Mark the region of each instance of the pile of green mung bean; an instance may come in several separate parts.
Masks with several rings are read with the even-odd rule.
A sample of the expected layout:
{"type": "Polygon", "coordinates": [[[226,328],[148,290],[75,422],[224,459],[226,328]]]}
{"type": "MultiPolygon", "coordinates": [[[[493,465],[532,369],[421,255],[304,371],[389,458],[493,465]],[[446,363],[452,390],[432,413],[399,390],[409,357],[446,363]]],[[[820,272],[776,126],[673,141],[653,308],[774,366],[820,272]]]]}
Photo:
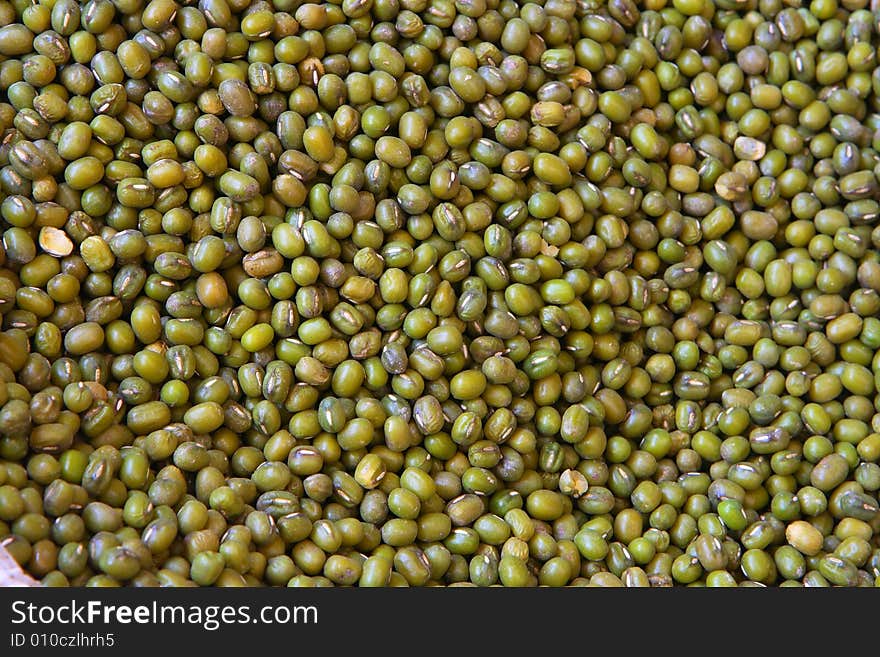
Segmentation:
{"type": "Polygon", "coordinates": [[[272,0],[0,0],[0,545],[45,586],[875,586],[880,584],[880,321],[880,4],[864,0],[272,0]]]}

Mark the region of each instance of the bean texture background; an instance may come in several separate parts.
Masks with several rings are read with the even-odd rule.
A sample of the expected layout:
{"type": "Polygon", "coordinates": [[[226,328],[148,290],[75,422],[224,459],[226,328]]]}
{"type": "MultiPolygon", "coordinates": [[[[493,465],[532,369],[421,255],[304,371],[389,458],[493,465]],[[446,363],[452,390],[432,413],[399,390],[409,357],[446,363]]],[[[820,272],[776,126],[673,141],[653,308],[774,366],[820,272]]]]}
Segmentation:
{"type": "Polygon", "coordinates": [[[336,0],[320,3],[295,0],[0,0],[0,544],[31,576],[48,586],[880,586],[880,68],[877,56],[880,4],[866,0],[336,0]]]}

